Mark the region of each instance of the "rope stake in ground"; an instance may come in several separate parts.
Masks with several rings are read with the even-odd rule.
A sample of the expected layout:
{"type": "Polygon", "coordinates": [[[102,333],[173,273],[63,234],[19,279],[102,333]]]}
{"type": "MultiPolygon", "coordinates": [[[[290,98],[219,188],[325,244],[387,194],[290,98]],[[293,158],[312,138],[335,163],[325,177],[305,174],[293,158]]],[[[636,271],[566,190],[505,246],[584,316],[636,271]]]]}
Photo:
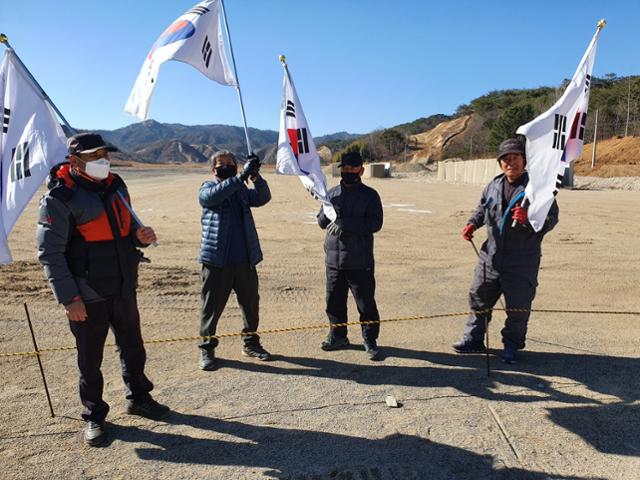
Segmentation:
{"type": "MultiPolygon", "coordinates": [[[[363,321],[334,324],[330,326],[350,326],[388,323],[460,317],[476,314],[490,313],[494,311],[515,312],[548,313],[581,314],[623,315],[640,317],[640,311],[616,311],[582,310],[540,309],[498,309],[494,308],[478,311],[470,311],[440,314],[425,315],[401,317],[376,321],[363,321]]],[[[278,328],[252,332],[229,333],[202,337],[198,336],[173,337],[164,339],[148,340],[144,342],[146,345],[153,344],[173,343],[214,339],[220,339],[257,334],[258,335],[296,332],[318,330],[329,328],[328,324],[278,328]]],[[[35,351],[0,353],[0,358],[30,356],[46,353],[70,351],[76,350],[75,346],[41,348],[35,351]]],[[[108,343],[105,347],[115,347],[114,343],[108,343]]]]}
{"type": "Polygon", "coordinates": [[[52,419],[55,415],[53,408],[51,399],[48,388],[44,371],[42,363],[40,357],[40,352],[38,348],[33,327],[32,324],[28,308],[26,301],[23,305],[25,310],[27,320],[31,335],[36,357],[38,362],[45,391],[52,419]]]}

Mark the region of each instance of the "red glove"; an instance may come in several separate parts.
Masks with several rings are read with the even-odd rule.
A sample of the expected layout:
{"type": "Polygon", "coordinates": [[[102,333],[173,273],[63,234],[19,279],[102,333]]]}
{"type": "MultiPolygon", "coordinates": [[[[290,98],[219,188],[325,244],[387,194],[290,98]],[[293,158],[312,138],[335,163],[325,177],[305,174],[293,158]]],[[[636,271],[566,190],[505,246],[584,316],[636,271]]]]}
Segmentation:
{"type": "Polygon", "coordinates": [[[473,231],[474,233],[476,227],[472,224],[468,224],[462,229],[461,234],[464,239],[468,241],[471,241],[473,237],[473,231]]]}
{"type": "Polygon", "coordinates": [[[521,206],[515,206],[511,211],[513,220],[525,226],[528,222],[528,217],[527,210],[521,206]]]}

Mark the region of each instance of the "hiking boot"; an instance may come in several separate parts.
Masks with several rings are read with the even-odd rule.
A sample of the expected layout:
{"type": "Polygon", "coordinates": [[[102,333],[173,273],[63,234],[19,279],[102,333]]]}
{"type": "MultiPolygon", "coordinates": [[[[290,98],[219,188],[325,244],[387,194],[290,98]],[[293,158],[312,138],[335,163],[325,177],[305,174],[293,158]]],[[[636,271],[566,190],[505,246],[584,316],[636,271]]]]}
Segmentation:
{"type": "Polygon", "coordinates": [[[269,361],[271,358],[271,354],[266,350],[259,344],[255,345],[246,345],[243,347],[242,354],[248,357],[254,358],[261,361],[269,361]]]}
{"type": "Polygon", "coordinates": [[[365,351],[370,361],[377,361],[382,360],[382,353],[379,348],[376,341],[369,341],[364,344],[365,351]]]}
{"type": "Polygon", "coordinates": [[[506,364],[516,364],[517,362],[517,354],[516,350],[510,347],[505,347],[501,355],[501,361],[506,364]]]}
{"type": "Polygon", "coordinates": [[[86,421],[83,433],[83,437],[85,444],[92,447],[96,447],[100,445],[104,442],[105,438],[105,425],[103,421],[102,423],[91,421],[86,421]]]}
{"type": "Polygon", "coordinates": [[[214,350],[201,349],[200,353],[199,368],[204,371],[211,371],[216,369],[216,365],[215,356],[214,350]]]}
{"type": "Polygon", "coordinates": [[[129,402],[127,409],[127,413],[131,415],[135,415],[147,418],[153,420],[160,420],[168,416],[171,411],[168,406],[159,403],[150,397],[148,401],[137,403],[139,402],[129,402]]]}
{"type": "Polygon", "coordinates": [[[325,351],[333,351],[348,348],[350,344],[347,337],[333,337],[330,335],[321,343],[321,349],[325,351]]]}
{"type": "Polygon", "coordinates": [[[452,345],[453,349],[458,353],[462,354],[473,353],[486,353],[486,348],[483,341],[462,340],[452,345]]]}

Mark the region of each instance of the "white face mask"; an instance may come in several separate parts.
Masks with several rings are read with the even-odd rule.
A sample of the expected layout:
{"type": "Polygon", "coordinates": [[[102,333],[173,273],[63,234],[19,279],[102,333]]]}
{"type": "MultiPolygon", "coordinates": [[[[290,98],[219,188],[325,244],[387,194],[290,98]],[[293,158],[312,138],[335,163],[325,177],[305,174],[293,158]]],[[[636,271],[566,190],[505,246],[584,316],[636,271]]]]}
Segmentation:
{"type": "Polygon", "coordinates": [[[110,168],[110,160],[103,158],[97,160],[91,161],[86,163],[85,172],[87,175],[97,180],[103,180],[107,178],[109,174],[110,168]]]}

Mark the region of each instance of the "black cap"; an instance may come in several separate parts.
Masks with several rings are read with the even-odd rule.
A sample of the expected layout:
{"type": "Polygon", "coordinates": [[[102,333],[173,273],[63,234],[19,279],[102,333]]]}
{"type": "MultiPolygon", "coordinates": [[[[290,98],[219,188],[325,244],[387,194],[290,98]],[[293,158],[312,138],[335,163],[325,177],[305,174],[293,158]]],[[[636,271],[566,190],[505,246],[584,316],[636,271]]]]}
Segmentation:
{"type": "Polygon", "coordinates": [[[115,152],[119,149],[111,144],[104,141],[100,134],[93,133],[88,132],[86,133],[80,133],[67,139],[67,146],[69,155],[73,155],[93,153],[99,150],[104,149],[111,152],[115,152]]]}
{"type": "Polygon", "coordinates": [[[350,166],[355,167],[362,166],[363,162],[362,158],[359,151],[355,149],[355,151],[348,152],[342,155],[341,162],[337,165],[340,167],[346,166],[350,166]]]}
{"type": "Polygon", "coordinates": [[[525,152],[525,148],[519,139],[515,138],[511,138],[504,141],[499,145],[499,149],[498,160],[499,160],[504,156],[510,154],[521,154],[526,160],[525,152]]]}

